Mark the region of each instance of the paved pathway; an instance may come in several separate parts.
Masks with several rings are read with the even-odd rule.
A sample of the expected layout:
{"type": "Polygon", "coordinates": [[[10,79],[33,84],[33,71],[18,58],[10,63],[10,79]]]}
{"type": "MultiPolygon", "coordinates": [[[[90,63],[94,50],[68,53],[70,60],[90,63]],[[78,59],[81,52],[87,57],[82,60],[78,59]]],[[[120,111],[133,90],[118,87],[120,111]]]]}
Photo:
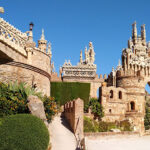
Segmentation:
{"type": "Polygon", "coordinates": [[[52,150],[76,150],[76,140],[74,134],[67,128],[67,124],[65,120],[61,117],[60,116],[56,116],[52,122],[53,123],[49,124],[50,137],[50,141],[52,145],[52,150]]]}
{"type": "Polygon", "coordinates": [[[87,150],[150,150],[150,136],[144,136],[142,137],[125,138],[116,138],[108,139],[110,138],[106,139],[93,140],[87,139],[86,142],[87,146],[87,150]]]}

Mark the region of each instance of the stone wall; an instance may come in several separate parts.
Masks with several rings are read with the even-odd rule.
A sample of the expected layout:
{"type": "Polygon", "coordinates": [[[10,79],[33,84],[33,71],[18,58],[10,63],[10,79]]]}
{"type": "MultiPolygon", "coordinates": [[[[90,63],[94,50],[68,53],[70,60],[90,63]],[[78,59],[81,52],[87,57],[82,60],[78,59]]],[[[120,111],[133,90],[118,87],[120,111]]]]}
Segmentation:
{"type": "Polygon", "coordinates": [[[50,95],[50,79],[47,73],[39,69],[29,66],[28,66],[24,64],[11,62],[12,63],[0,64],[0,81],[4,82],[8,82],[7,83],[11,81],[12,82],[18,81],[19,82],[24,82],[33,87],[35,86],[37,91],[43,92],[44,94],[49,95],[50,95]]]}
{"type": "Polygon", "coordinates": [[[50,95],[50,57],[45,53],[44,53],[35,47],[34,48],[33,47],[31,51],[27,52],[27,57],[24,56],[20,54],[14,49],[8,46],[7,43],[0,42],[0,81],[5,82],[10,82],[10,81],[14,82],[16,81],[21,82],[25,82],[32,86],[36,87],[37,90],[43,92],[43,94],[50,95]]]}
{"type": "Polygon", "coordinates": [[[137,132],[133,132],[126,131],[122,132],[104,132],[90,133],[84,133],[85,137],[86,138],[95,140],[98,139],[108,139],[108,137],[112,139],[113,138],[119,137],[120,138],[124,137],[128,138],[131,137],[135,137],[139,136],[139,133],[137,132]]]}
{"type": "Polygon", "coordinates": [[[84,104],[83,99],[82,101],[79,97],[78,99],[72,101],[65,104],[64,107],[64,113],[65,117],[70,125],[71,128],[76,137],[76,139],[80,141],[82,140],[84,136],[83,129],[83,119],[84,111],[83,113],[84,104]]]}
{"type": "Polygon", "coordinates": [[[104,86],[102,86],[100,90],[100,101],[102,105],[104,108],[104,114],[103,121],[110,122],[121,121],[125,119],[125,115],[127,108],[126,100],[127,98],[126,91],[122,88],[119,87],[117,88],[113,86],[108,87],[104,86]]]}

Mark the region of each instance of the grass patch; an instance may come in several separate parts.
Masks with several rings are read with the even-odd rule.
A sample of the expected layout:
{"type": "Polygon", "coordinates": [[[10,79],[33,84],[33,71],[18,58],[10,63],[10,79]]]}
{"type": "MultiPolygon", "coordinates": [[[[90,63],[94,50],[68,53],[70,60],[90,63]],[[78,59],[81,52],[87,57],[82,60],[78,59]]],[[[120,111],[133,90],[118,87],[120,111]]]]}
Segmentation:
{"type": "Polygon", "coordinates": [[[15,115],[11,115],[6,117],[2,119],[0,119],[0,150],[47,150],[49,142],[49,133],[47,128],[43,122],[38,118],[32,115],[26,114],[19,114],[15,115]]]}

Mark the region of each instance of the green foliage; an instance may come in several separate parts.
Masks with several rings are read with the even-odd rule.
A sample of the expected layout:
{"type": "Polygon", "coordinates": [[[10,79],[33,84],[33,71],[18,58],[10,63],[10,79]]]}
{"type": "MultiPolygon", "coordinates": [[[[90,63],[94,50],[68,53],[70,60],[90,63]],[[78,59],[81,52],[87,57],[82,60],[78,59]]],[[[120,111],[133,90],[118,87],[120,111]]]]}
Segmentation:
{"type": "Polygon", "coordinates": [[[27,105],[27,97],[30,95],[35,95],[41,97],[42,97],[42,94],[38,92],[37,92],[32,88],[24,83],[20,83],[14,82],[16,83],[11,83],[7,84],[3,83],[0,82],[0,115],[1,117],[7,115],[22,113],[29,113],[29,111],[27,105]]]}
{"type": "Polygon", "coordinates": [[[50,121],[52,120],[52,116],[56,114],[57,113],[59,108],[56,103],[55,99],[50,97],[44,96],[43,98],[42,93],[38,92],[37,92],[32,88],[24,83],[19,83],[19,85],[16,81],[13,85],[13,83],[6,84],[2,83],[0,83],[0,117],[3,117],[8,115],[24,113],[29,113],[29,110],[27,104],[27,99],[29,95],[33,95],[37,96],[43,101],[45,109],[46,116],[49,122],[50,121]]]}
{"type": "Polygon", "coordinates": [[[148,107],[147,103],[146,105],[145,111],[146,115],[145,113],[145,118],[144,122],[145,128],[146,130],[150,129],[150,107],[148,107]]]}
{"type": "Polygon", "coordinates": [[[96,121],[91,119],[87,117],[84,117],[84,132],[107,132],[111,130],[112,129],[120,129],[122,131],[132,131],[132,129],[130,123],[126,120],[119,122],[120,123],[114,122],[106,122],[100,121],[96,122],[96,121]]]}
{"type": "Polygon", "coordinates": [[[100,119],[104,116],[103,108],[99,101],[97,101],[99,100],[95,98],[91,98],[87,105],[86,104],[84,109],[86,113],[87,112],[89,108],[90,108],[92,112],[97,119],[97,116],[99,120],[100,119]]]}
{"type": "Polygon", "coordinates": [[[113,122],[106,122],[100,121],[99,124],[99,132],[107,132],[111,130],[112,129],[114,129],[118,128],[117,125],[113,122]]]}
{"type": "Polygon", "coordinates": [[[119,125],[119,126],[122,132],[123,131],[132,131],[133,130],[131,126],[131,125],[128,120],[123,120],[125,121],[121,121],[119,125]]]}
{"type": "Polygon", "coordinates": [[[99,129],[98,123],[95,121],[87,117],[84,117],[84,132],[99,132],[98,127],[99,129]]]}
{"type": "Polygon", "coordinates": [[[11,115],[4,118],[3,119],[0,125],[0,150],[47,150],[49,142],[49,133],[47,128],[43,122],[38,118],[34,116],[27,114],[21,114],[17,115],[11,115]]]}
{"type": "Polygon", "coordinates": [[[146,91],[146,97],[145,98],[146,102],[145,111],[145,116],[144,121],[145,129],[148,130],[150,129],[150,100],[149,95],[146,91]]]}
{"type": "Polygon", "coordinates": [[[56,102],[54,97],[49,97],[45,96],[43,99],[44,103],[45,111],[47,119],[49,122],[51,121],[53,116],[57,113],[59,112],[59,107],[56,102]]]}
{"type": "Polygon", "coordinates": [[[90,83],[85,83],[71,82],[73,83],[67,82],[51,82],[51,95],[53,98],[54,96],[56,100],[60,105],[64,105],[67,102],[74,99],[78,98],[82,98],[80,99],[84,100],[84,104],[86,105],[87,104],[89,100],[90,88],[90,83]]]}

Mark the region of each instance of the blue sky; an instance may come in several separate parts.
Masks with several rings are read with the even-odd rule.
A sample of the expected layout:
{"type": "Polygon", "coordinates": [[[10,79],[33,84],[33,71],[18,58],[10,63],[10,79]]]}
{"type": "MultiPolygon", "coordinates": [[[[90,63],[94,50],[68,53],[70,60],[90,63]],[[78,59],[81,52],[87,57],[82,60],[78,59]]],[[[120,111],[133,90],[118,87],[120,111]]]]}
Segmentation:
{"type": "Polygon", "coordinates": [[[57,72],[59,68],[62,64],[63,66],[64,61],[70,59],[73,65],[76,65],[79,60],[80,50],[84,50],[85,46],[88,46],[89,41],[92,41],[94,46],[96,55],[97,73],[100,74],[109,74],[113,66],[116,67],[121,56],[122,49],[127,46],[127,41],[131,35],[131,25],[136,19],[138,27],[138,32],[140,35],[140,27],[142,24],[146,24],[147,36],[147,41],[150,40],[150,21],[149,17],[150,7],[150,1],[146,0],[140,1],[142,0],[0,0],[0,6],[3,6],[5,9],[5,13],[0,15],[2,17],[16,27],[24,32],[29,29],[29,25],[28,25],[31,21],[35,24],[33,32],[34,32],[34,41],[37,42],[41,35],[42,28],[44,28],[46,40],[50,41],[52,44],[53,61],[54,61],[57,72]]]}

